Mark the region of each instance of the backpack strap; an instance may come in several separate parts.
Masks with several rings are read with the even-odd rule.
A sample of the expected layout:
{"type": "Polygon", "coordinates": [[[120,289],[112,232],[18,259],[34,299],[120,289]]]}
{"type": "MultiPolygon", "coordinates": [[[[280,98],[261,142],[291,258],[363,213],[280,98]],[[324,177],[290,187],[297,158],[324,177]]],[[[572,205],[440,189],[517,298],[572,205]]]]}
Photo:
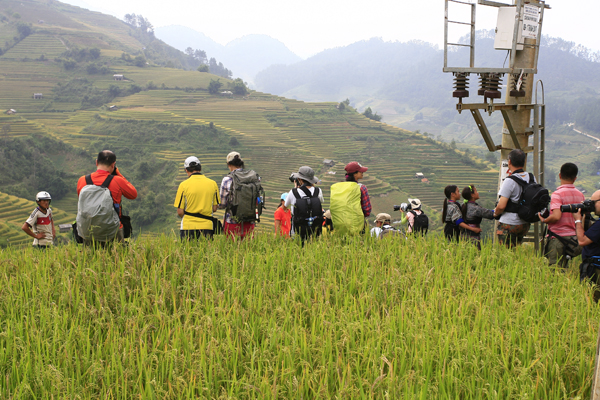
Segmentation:
{"type": "Polygon", "coordinates": [[[213,221],[217,219],[211,216],[207,216],[199,213],[191,213],[184,210],[184,215],[186,215],[208,220],[213,221]]]}
{"type": "Polygon", "coordinates": [[[297,200],[300,199],[300,194],[299,196],[298,190],[299,189],[295,188],[293,190],[292,188],[292,193],[297,200]]]}
{"type": "Polygon", "coordinates": [[[115,176],[111,174],[107,176],[107,177],[104,181],[100,186],[107,189],[111,182],[114,177],[115,176]]]}
{"type": "Polygon", "coordinates": [[[89,174],[85,176],[85,180],[87,185],[94,185],[93,180],[92,182],[91,174],[89,174]]]}
{"type": "Polygon", "coordinates": [[[563,253],[566,253],[571,256],[573,255],[574,249],[570,246],[574,246],[576,247],[578,246],[578,242],[576,242],[572,239],[567,239],[553,232],[549,229],[548,230],[548,236],[553,237],[554,237],[562,243],[564,247],[563,249],[563,253]]]}

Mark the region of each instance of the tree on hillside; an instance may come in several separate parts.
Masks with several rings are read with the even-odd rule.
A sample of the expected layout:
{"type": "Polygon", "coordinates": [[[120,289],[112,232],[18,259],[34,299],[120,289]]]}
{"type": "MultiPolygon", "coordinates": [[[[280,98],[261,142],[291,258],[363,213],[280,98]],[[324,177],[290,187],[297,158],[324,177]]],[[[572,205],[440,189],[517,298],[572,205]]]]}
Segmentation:
{"type": "Polygon", "coordinates": [[[377,121],[381,121],[382,117],[383,116],[376,114],[378,113],[373,113],[370,107],[367,107],[363,113],[364,116],[370,119],[377,121]]]}
{"type": "Polygon", "coordinates": [[[146,64],[146,59],[141,55],[139,55],[134,58],[134,64],[139,67],[144,67],[146,64]]]}
{"type": "Polygon", "coordinates": [[[21,40],[28,36],[32,33],[32,28],[31,24],[24,23],[20,21],[17,25],[17,30],[19,34],[21,40]]]}
{"type": "Polygon", "coordinates": [[[207,73],[209,72],[209,68],[208,65],[204,64],[202,64],[196,69],[200,72],[204,72],[207,73]]]}
{"type": "Polygon", "coordinates": [[[187,47],[185,51],[186,54],[193,59],[198,61],[202,64],[206,64],[207,63],[207,59],[206,52],[202,50],[198,49],[194,49],[190,47],[187,47]]]}
{"type": "Polygon", "coordinates": [[[207,62],[207,56],[205,51],[198,49],[197,48],[194,52],[194,58],[199,61],[201,62],[199,63],[206,64],[207,62]]]}
{"type": "Polygon", "coordinates": [[[2,127],[2,131],[4,138],[4,143],[6,147],[6,145],[9,133],[11,132],[11,125],[9,124],[4,124],[2,127]]]}
{"type": "Polygon", "coordinates": [[[231,87],[234,94],[239,95],[245,95],[249,92],[246,86],[241,78],[236,78],[230,86],[231,87]]]}
{"type": "Polygon", "coordinates": [[[217,63],[216,59],[214,57],[209,60],[209,69],[210,73],[221,76],[225,78],[231,78],[232,76],[232,72],[226,68],[224,66],[222,62],[217,63]]]}
{"type": "Polygon", "coordinates": [[[89,53],[92,58],[93,59],[97,59],[100,57],[101,51],[99,48],[96,47],[89,49],[89,53]]]}
{"type": "Polygon", "coordinates": [[[147,18],[145,18],[141,15],[131,14],[125,14],[124,21],[129,25],[140,30],[144,34],[154,37],[154,27],[147,18]]]}
{"type": "Polygon", "coordinates": [[[220,89],[223,85],[223,82],[222,84],[218,78],[215,82],[215,80],[211,80],[209,84],[208,89],[210,94],[217,94],[220,89]]]}

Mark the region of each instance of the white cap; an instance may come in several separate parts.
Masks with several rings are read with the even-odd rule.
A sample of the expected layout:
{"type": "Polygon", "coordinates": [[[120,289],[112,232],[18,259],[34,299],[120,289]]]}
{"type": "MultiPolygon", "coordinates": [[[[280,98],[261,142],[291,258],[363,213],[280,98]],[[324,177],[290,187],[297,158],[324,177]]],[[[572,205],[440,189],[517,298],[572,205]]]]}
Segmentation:
{"type": "Polygon", "coordinates": [[[409,198],[408,200],[411,205],[413,209],[419,209],[421,206],[421,201],[418,199],[411,199],[409,198]]]}
{"type": "Polygon", "coordinates": [[[187,157],[184,163],[184,168],[186,168],[186,169],[193,166],[201,166],[201,164],[198,158],[194,156],[187,157]]]}
{"type": "Polygon", "coordinates": [[[235,157],[236,156],[241,159],[241,157],[240,153],[233,151],[228,154],[226,160],[227,158],[227,163],[230,163],[235,157]]]}

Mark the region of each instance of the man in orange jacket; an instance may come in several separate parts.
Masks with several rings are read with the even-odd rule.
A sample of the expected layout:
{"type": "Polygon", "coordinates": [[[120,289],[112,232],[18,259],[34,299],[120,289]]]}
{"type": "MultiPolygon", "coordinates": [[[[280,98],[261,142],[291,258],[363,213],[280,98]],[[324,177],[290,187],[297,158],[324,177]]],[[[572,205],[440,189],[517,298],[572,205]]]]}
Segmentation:
{"type": "MultiPolygon", "coordinates": [[[[129,182],[125,178],[116,167],[116,155],[111,150],[104,150],[99,153],[96,161],[97,171],[91,174],[92,182],[96,185],[101,185],[110,174],[114,176],[108,187],[111,193],[116,210],[118,208],[119,217],[121,217],[121,201],[123,196],[128,199],[135,199],[137,196],[137,189],[129,182]]],[[[84,175],[79,178],[77,185],[77,192],[78,196],[87,183],[84,175]]],[[[123,225],[121,222],[116,240],[123,241],[124,238],[123,225]]]]}

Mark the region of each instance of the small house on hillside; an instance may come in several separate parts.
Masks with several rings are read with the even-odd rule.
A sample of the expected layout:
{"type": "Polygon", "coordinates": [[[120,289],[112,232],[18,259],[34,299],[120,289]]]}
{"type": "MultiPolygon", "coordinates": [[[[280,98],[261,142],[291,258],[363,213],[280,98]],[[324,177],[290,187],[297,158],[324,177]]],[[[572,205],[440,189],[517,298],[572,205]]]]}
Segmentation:
{"type": "Polygon", "coordinates": [[[115,105],[111,105],[110,107],[109,105],[109,111],[117,111],[118,109],[119,108],[115,105]]]}
{"type": "Polygon", "coordinates": [[[124,79],[124,75],[120,74],[114,74],[113,77],[115,81],[122,81],[124,79]]]}
{"type": "Polygon", "coordinates": [[[224,91],[220,92],[220,95],[223,96],[229,97],[233,97],[233,92],[229,91],[224,91]]]}
{"type": "Polygon", "coordinates": [[[34,93],[33,95],[33,99],[41,99],[43,98],[43,94],[41,93],[34,93]]]}
{"type": "Polygon", "coordinates": [[[423,183],[425,183],[429,184],[429,180],[426,178],[422,178],[421,181],[423,183]]]}
{"type": "Polygon", "coordinates": [[[8,115],[16,114],[18,112],[14,109],[10,109],[5,112],[8,115]]]}
{"type": "Polygon", "coordinates": [[[415,174],[415,178],[421,179],[425,178],[424,174],[422,172],[418,172],[415,174]]]}
{"type": "Polygon", "coordinates": [[[323,161],[323,165],[329,167],[333,167],[335,165],[335,161],[330,159],[324,159],[323,161]]]}

